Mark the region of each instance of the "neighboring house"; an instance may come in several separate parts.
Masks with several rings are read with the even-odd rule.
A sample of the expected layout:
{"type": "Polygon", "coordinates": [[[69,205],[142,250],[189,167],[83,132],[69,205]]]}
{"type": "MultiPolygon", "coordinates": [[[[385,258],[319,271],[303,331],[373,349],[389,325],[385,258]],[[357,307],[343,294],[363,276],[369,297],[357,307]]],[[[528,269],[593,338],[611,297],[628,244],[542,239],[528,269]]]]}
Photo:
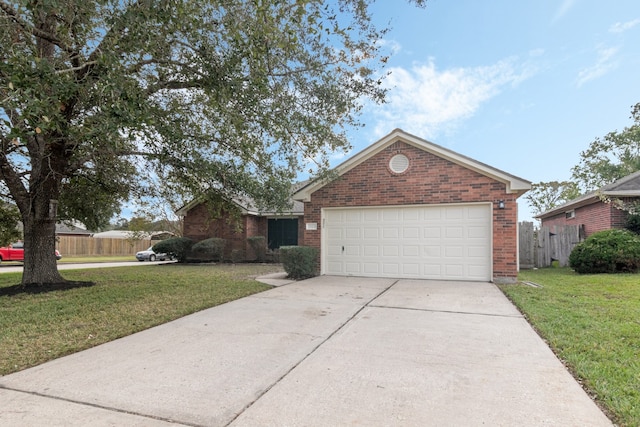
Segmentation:
{"type": "MultiPolygon", "coordinates": [[[[338,178],[332,181],[313,181],[293,193],[293,200],[303,203],[303,208],[290,212],[290,217],[297,220],[298,244],[319,248],[319,273],[330,275],[508,282],[516,282],[518,269],[517,198],[531,188],[531,182],[527,181],[397,129],[335,168],[338,178]]],[[[224,218],[207,223],[206,206],[195,203],[180,210],[184,216],[184,235],[198,240],[204,237],[222,237],[231,232],[224,218]]],[[[276,221],[279,217],[252,211],[244,208],[242,238],[268,233],[267,226],[269,219],[276,221]]]]}
{"type": "Polygon", "coordinates": [[[640,171],[639,171],[618,180],[570,201],[536,216],[541,222],[541,226],[548,227],[571,225],[583,226],[585,238],[598,231],[624,227],[628,216],[627,211],[618,208],[615,203],[607,203],[602,200],[618,199],[626,203],[640,202],[640,171]]]}
{"type": "Polygon", "coordinates": [[[225,251],[225,257],[230,258],[234,250],[244,254],[246,259],[251,259],[255,256],[247,239],[253,236],[264,236],[269,249],[277,249],[281,246],[303,244],[298,238],[302,236],[301,228],[303,222],[299,220],[305,212],[302,202],[293,202],[290,210],[283,212],[260,211],[250,200],[238,200],[234,202],[241,212],[239,222],[232,220],[228,213],[223,212],[212,220],[212,214],[206,204],[201,200],[195,200],[176,211],[178,215],[183,217],[183,235],[197,241],[213,237],[222,238],[228,241],[225,251]]]}
{"type": "Polygon", "coordinates": [[[56,223],[56,230],[55,232],[57,236],[65,236],[86,237],[90,237],[92,233],[89,231],[83,228],[80,224],[76,225],[69,224],[60,222],[56,223]]]}

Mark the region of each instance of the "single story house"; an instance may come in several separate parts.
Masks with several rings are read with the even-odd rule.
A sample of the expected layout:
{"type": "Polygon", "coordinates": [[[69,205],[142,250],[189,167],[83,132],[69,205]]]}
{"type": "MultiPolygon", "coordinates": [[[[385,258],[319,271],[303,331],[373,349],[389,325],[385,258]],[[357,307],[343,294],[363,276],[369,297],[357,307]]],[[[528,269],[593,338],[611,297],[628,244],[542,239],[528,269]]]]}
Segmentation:
{"type": "Polygon", "coordinates": [[[92,233],[81,226],[81,224],[70,224],[61,222],[57,222],[56,225],[56,231],[55,229],[56,236],[64,236],[85,237],[89,237],[92,233]]]}
{"type": "Polygon", "coordinates": [[[620,200],[627,204],[640,201],[640,170],[620,179],[597,190],[588,193],[536,216],[541,222],[541,226],[548,227],[571,225],[579,225],[583,227],[585,238],[598,231],[616,228],[624,228],[628,216],[628,212],[619,208],[618,204],[606,202],[612,200],[620,200]]]}
{"type": "MultiPolygon", "coordinates": [[[[530,189],[530,182],[397,129],[335,168],[337,178],[331,181],[310,181],[294,191],[293,200],[299,203],[286,217],[292,221],[290,229],[297,229],[297,244],[319,248],[318,266],[321,274],[379,277],[510,282],[517,281],[518,261],[517,198],[530,189]]],[[[184,216],[184,235],[198,240],[207,237],[234,238],[227,221],[222,218],[212,222],[206,220],[206,205],[195,202],[178,211],[184,216]]],[[[269,242],[273,242],[268,225],[281,221],[284,217],[252,211],[244,206],[241,239],[254,235],[266,235],[269,242]]]]}

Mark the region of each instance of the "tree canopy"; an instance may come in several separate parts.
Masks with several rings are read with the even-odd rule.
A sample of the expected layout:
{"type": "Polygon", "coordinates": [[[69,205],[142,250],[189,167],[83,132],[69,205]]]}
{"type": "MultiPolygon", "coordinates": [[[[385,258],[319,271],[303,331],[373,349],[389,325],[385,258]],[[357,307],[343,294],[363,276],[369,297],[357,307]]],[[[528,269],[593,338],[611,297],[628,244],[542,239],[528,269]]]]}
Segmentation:
{"type": "MultiPolygon", "coordinates": [[[[572,181],[552,181],[533,184],[531,190],[524,196],[532,209],[533,215],[538,215],[575,198],[587,192],[596,190],[623,177],[640,170],[640,102],[632,107],[631,119],[635,122],[621,131],[614,131],[609,133],[602,138],[597,138],[590,144],[588,149],[580,153],[580,162],[572,168],[572,181]]],[[[629,203],[619,199],[601,196],[602,200],[607,203],[613,202],[619,209],[635,212],[638,208],[637,203],[629,203]]]]}
{"type": "Polygon", "coordinates": [[[580,153],[580,162],[572,168],[573,178],[585,192],[595,190],[607,184],[611,183],[632,173],[640,170],[640,102],[632,108],[632,117],[634,124],[619,131],[610,132],[602,138],[597,138],[590,144],[588,149],[580,153]]]}
{"type": "Polygon", "coordinates": [[[283,207],[295,172],[311,162],[314,174],[327,167],[330,152],[349,148],[345,130],[360,125],[357,117],[365,99],[381,103],[385,93],[381,86],[384,58],[379,42],[386,31],[372,25],[369,7],[372,0],[341,0],[326,2],[319,0],[97,0],[0,0],[0,194],[17,205],[25,228],[25,271],[22,283],[60,282],[53,258],[55,219],[79,220],[91,228],[104,226],[125,199],[158,195],[188,198],[210,190],[226,201],[238,195],[247,195],[263,206],[283,207]]]}
{"type": "Polygon", "coordinates": [[[551,181],[549,182],[542,182],[533,184],[530,190],[526,193],[525,198],[529,203],[532,210],[533,215],[538,215],[575,198],[581,194],[577,184],[571,181],[551,181]]]}

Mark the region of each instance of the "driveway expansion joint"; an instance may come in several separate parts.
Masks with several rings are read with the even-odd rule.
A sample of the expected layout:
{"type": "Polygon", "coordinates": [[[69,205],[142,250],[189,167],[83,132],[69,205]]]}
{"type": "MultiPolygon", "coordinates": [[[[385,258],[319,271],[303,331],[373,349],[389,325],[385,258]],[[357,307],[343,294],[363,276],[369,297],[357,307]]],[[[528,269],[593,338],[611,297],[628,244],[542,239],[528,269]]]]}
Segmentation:
{"type": "Polygon", "coordinates": [[[480,312],[460,311],[448,310],[434,309],[420,308],[404,307],[384,305],[376,305],[372,304],[367,307],[385,309],[406,310],[413,311],[434,312],[453,314],[476,315],[480,316],[495,317],[515,318],[519,319],[525,317],[521,314],[509,314],[487,313],[480,312]]]}
{"type": "Polygon", "coordinates": [[[268,392],[285,378],[303,362],[318,350],[321,346],[327,342],[348,324],[353,321],[355,317],[365,309],[372,302],[381,296],[399,282],[399,280],[395,280],[388,286],[371,298],[365,303],[352,315],[345,321],[341,324],[323,340],[314,347],[305,355],[281,376],[277,378],[275,382],[258,394],[256,398],[250,402],[235,415],[225,426],[229,426],[235,422],[239,417],[259,400],[268,392]]]}
{"type": "Polygon", "coordinates": [[[60,401],[107,411],[137,416],[143,418],[166,422],[171,424],[189,427],[204,427],[203,425],[180,421],[172,419],[125,410],[118,408],[103,405],[77,400],[62,397],[53,395],[50,395],[38,392],[19,389],[5,386],[0,383],[0,390],[4,390],[38,397],[48,399],[60,401]]]}

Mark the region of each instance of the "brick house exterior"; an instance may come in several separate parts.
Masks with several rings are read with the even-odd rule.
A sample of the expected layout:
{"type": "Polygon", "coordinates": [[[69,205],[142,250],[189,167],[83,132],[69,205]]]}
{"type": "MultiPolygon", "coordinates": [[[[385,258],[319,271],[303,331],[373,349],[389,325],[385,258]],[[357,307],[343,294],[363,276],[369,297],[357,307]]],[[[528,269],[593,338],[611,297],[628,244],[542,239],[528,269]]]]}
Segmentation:
{"type": "Polygon", "coordinates": [[[625,228],[628,212],[620,208],[615,201],[618,200],[627,205],[640,201],[640,172],[636,172],[603,187],[596,191],[591,192],[545,212],[535,217],[541,220],[541,226],[548,227],[571,225],[578,225],[583,227],[585,237],[599,231],[617,228],[625,228]],[[615,202],[607,202],[612,199],[615,202]]]}
{"type": "Polygon", "coordinates": [[[375,207],[379,209],[396,206],[406,209],[416,206],[435,207],[480,206],[489,211],[491,236],[487,247],[490,247],[490,280],[498,282],[514,282],[517,277],[518,267],[517,198],[530,188],[531,183],[441,147],[398,129],[336,168],[339,178],[329,183],[311,183],[294,194],[294,200],[304,201],[304,222],[313,226],[304,228],[303,245],[319,248],[321,255],[318,261],[321,273],[327,273],[322,259],[327,250],[323,246],[323,212],[332,208],[360,208],[375,207]],[[403,172],[394,172],[392,161],[398,152],[403,155],[408,165],[403,172]]]}
{"type": "MultiPolygon", "coordinates": [[[[300,228],[303,222],[298,220],[302,215],[302,207],[301,203],[295,203],[291,211],[282,213],[270,212],[262,212],[252,208],[249,203],[237,204],[239,211],[238,215],[223,211],[215,216],[204,201],[196,200],[178,210],[177,214],[183,217],[183,235],[197,242],[213,237],[225,239],[226,243],[224,254],[224,259],[254,260],[256,257],[247,238],[254,236],[264,236],[268,244],[274,240],[269,235],[270,223],[286,220],[296,223],[297,236],[302,235],[300,228]]],[[[294,242],[288,242],[288,244],[301,244],[300,237],[294,242]]]]}

